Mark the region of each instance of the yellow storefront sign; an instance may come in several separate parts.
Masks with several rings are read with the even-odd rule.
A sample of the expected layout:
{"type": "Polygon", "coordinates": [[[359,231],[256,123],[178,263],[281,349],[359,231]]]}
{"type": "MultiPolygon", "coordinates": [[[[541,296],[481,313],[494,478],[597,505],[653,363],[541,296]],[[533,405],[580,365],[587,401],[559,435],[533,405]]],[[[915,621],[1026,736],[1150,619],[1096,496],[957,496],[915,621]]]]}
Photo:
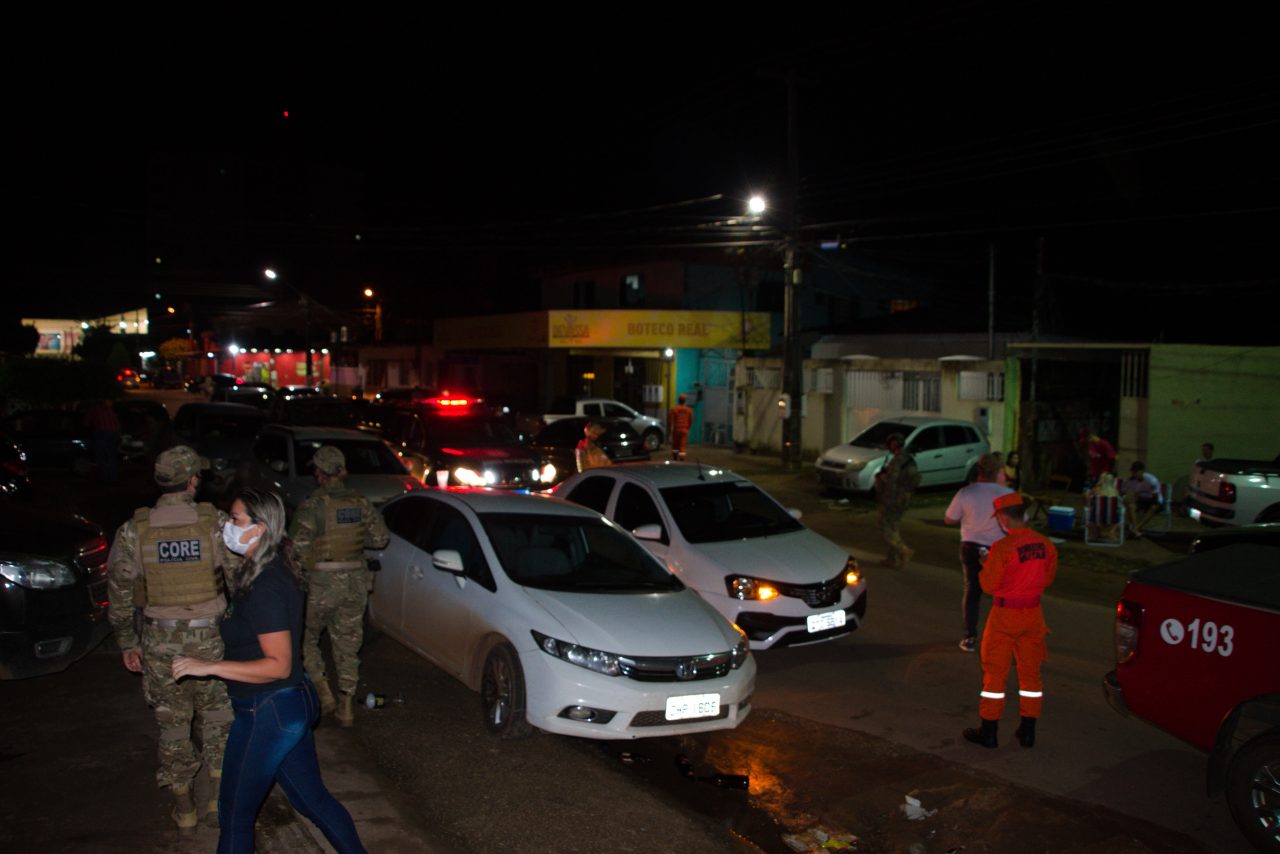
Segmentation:
{"type": "Polygon", "coordinates": [[[436,322],[435,342],[444,349],[494,349],[539,347],[562,348],[700,348],[767,349],[770,345],[769,314],[762,312],[639,310],[576,310],[527,313],[481,318],[465,318],[436,322]]]}

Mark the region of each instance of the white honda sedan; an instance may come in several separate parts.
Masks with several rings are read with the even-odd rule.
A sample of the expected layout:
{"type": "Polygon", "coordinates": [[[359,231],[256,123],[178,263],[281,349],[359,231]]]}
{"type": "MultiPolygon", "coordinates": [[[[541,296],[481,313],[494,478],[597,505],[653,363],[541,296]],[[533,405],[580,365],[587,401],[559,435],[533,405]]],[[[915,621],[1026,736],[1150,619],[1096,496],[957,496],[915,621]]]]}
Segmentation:
{"type": "Polygon", "coordinates": [[[374,555],[382,561],[369,606],[370,622],[480,693],[487,727],[502,738],[526,735],[531,728],[594,739],[627,739],[735,728],[749,713],[756,669],[744,636],[630,536],[597,513],[556,498],[482,490],[442,489],[410,493],[388,502],[382,511],[392,536],[387,547],[374,555]]]}
{"type": "Polygon", "coordinates": [[[799,524],[799,510],[788,510],[750,481],[730,471],[693,463],[632,464],[587,470],[557,485],[553,494],[600,512],[641,540],[650,551],[729,620],[745,632],[753,649],[824,641],[849,633],[861,624],[866,609],[866,587],[855,558],[829,540],[799,524]]]}

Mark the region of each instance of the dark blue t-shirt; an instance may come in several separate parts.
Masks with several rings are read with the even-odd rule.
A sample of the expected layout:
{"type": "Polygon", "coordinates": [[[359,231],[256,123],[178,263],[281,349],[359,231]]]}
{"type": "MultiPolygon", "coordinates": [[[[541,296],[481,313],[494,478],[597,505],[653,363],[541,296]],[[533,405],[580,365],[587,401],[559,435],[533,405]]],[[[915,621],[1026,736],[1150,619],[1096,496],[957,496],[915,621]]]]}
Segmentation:
{"type": "Polygon", "coordinates": [[[249,683],[227,680],[228,694],[234,698],[246,698],[260,692],[301,684],[304,674],[302,659],[302,639],[305,604],[304,594],[278,556],[266,566],[254,581],[250,589],[232,599],[229,616],[222,621],[220,629],[225,648],[224,659],[231,661],[246,661],[263,658],[263,652],[258,640],[259,635],[283,631],[290,631],[292,659],[291,671],[288,677],[266,683],[249,683]]]}

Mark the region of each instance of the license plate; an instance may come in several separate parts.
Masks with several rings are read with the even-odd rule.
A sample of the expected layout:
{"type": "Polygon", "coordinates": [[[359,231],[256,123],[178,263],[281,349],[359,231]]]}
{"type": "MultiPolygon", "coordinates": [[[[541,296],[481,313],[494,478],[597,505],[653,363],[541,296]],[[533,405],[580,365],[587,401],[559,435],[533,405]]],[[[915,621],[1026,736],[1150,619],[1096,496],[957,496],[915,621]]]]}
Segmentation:
{"type": "Polygon", "coordinates": [[[700,694],[671,697],[667,699],[665,715],[666,720],[679,720],[695,718],[712,717],[718,715],[720,710],[720,695],[716,693],[700,694]]]}
{"type": "Polygon", "coordinates": [[[831,612],[814,615],[807,617],[807,629],[809,633],[821,632],[846,625],[846,615],[843,609],[831,612]]]}

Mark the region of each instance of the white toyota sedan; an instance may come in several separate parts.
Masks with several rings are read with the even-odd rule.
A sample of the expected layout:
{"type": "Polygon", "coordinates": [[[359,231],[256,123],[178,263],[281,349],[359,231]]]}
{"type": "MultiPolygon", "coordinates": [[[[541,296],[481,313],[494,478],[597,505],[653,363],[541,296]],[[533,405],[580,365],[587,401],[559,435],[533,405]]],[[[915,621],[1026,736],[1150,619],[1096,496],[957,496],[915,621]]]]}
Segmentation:
{"type": "Polygon", "coordinates": [[[597,739],[628,739],[734,728],[748,715],[756,670],[745,637],[635,540],[599,514],[553,497],[467,489],[416,491],[387,502],[382,511],[391,535],[387,548],[373,554],[382,561],[368,609],[371,623],[480,693],[487,727],[501,737],[522,736],[533,727],[550,732],[597,739]]]}
{"type": "Polygon", "coordinates": [[[745,632],[753,649],[818,642],[848,634],[862,623],[866,606],[866,587],[855,558],[829,540],[799,524],[799,510],[788,510],[750,481],[730,471],[689,463],[665,463],[592,468],[557,485],[553,494],[602,513],[643,542],[654,555],[728,619],[745,632]]]}

